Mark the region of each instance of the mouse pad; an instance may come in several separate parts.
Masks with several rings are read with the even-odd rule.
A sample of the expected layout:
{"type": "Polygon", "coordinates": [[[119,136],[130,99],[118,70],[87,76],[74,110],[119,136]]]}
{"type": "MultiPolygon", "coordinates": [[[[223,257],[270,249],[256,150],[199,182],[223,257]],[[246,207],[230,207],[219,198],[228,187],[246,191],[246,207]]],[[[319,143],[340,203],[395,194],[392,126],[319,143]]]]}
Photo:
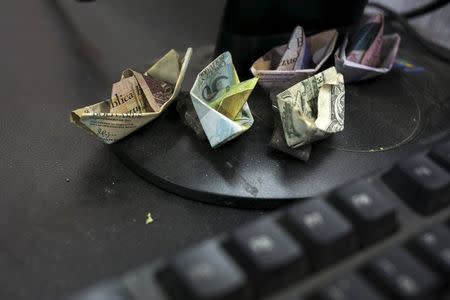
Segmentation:
{"type": "MultiPolygon", "coordinates": [[[[363,82],[346,85],[345,126],[344,131],[314,144],[310,159],[306,163],[287,156],[268,147],[273,128],[273,119],[269,95],[258,86],[248,100],[256,122],[246,133],[217,149],[212,149],[206,140],[199,140],[191,129],[183,124],[174,105],[157,120],[112,146],[113,150],[128,167],[150,182],[168,191],[193,199],[221,205],[248,208],[272,208],[296,199],[313,196],[378,169],[387,167],[416,149],[435,133],[450,132],[450,95],[449,90],[450,74],[448,65],[429,56],[415,43],[403,37],[396,65],[387,75],[363,82]]],[[[200,53],[204,58],[194,58],[189,76],[194,77],[213,55],[204,49],[200,53]]]]}

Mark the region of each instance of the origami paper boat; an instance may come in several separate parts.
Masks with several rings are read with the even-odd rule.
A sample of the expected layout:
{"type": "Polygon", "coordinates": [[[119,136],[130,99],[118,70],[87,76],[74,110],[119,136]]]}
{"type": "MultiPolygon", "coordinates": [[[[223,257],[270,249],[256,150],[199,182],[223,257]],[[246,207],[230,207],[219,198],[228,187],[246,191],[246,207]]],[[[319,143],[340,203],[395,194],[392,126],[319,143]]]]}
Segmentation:
{"type": "Polygon", "coordinates": [[[344,130],[345,108],[345,90],[344,79],[342,74],[336,72],[336,68],[332,67],[323,71],[294,85],[276,96],[280,116],[286,142],[288,146],[294,148],[306,145],[317,140],[322,139],[332,134],[344,130]]]}
{"type": "Polygon", "coordinates": [[[347,34],[343,43],[335,53],[335,66],[339,72],[343,74],[346,82],[354,82],[364,80],[385,74],[390,71],[395,61],[399,47],[401,39],[397,33],[383,36],[384,24],[384,20],[382,15],[376,15],[365,19],[363,24],[353,36],[354,40],[351,47],[356,47],[358,50],[353,50],[348,53],[350,35],[347,34]],[[355,62],[355,52],[360,56],[355,62]]]}
{"type": "Polygon", "coordinates": [[[339,72],[343,74],[347,83],[360,81],[379,76],[387,73],[391,70],[396,58],[401,39],[397,33],[383,36],[383,44],[380,55],[381,63],[376,67],[372,67],[350,61],[345,57],[347,57],[345,49],[348,43],[348,37],[346,37],[341,47],[335,52],[335,66],[339,72]]]}
{"type": "Polygon", "coordinates": [[[72,111],[71,116],[71,122],[83,129],[95,135],[107,144],[113,143],[123,138],[158,117],[173,101],[177,96],[180,90],[192,53],[192,49],[188,48],[184,57],[180,58],[179,54],[175,50],[171,50],[161,58],[148,70],[143,74],[130,70],[125,70],[120,81],[113,84],[111,99],[107,100],[82,108],[72,111]]]}
{"type": "Polygon", "coordinates": [[[294,31],[288,43],[274,48],[267,52],[266,54],[255,61],[251,68],[253,75],[259,78],[260,85],[266,88],[283,85],[293,81],[297,82],[316,74],[332,53],[336,44],[338,33],[335,29],[318,33],[309,37],[305,37],[303,30],[300,26],[297,26],[294,31]]]}
{"type": "Polygon", "coordinates": [[[252,125],[254,120],[249,107],[247,101],[258,80],[256,77],[243,82],[240,82],[232,61],[232,56],[228,51],[219,56],[201,71],[198,75],[190,92],[193,105],[201,124],[210,144],[213,148],[217,147],[237,137],[249,129],[252,125]]]}

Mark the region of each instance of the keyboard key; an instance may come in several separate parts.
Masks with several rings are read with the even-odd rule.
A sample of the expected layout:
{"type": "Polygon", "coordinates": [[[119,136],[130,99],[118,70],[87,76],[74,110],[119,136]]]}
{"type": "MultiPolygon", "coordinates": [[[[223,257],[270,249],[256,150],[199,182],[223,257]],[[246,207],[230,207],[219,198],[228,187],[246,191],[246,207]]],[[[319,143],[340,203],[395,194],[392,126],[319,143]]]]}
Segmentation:
{"type": "Polygon", "coordinates": [[[418,212],[422,214],[430,214],[444,207],[450,203],[450,174],[428,158],[423,156],[415,156],[407,160],[399,163],[386,174],[382,178],[392,190],[396,192],[399,196],[418,212]]]}
{"type": "Polygon", "coordinates": [[[322,300],[355,300],[359,299],[370,300],[382,300],[386,299],[365,280],[357,274],[349,274],[344,276],[334,283],[321,288],[319,294],[313,299],[322,300]]]}
{"type": "Polygon", "coordinates": [[[292,207],[287,211],[286,218],[287,224],[300,240],[307,251],[307,254],[312,258],[314,268],[317,269],[334,262],[339,259],[349,254],[355,250],[357,245],[356,237],[351,224],[332,207],[322,199],[310,199],[302,202],[292,207]]]}
{"type": "Polygon", "coordinates": [[[217,243],[209,242],[187,250],[174,258],[168,267],[167,276],[173,276],[178,287],[171,284],[165,284],[169,288],[168,293],[175,291],[179,293],[176,295],[172,295],[174,299],[205,300],[234,300],[249,299],[246,276],[233,260],[223,251],[217,243]]]}
{"type": "Polygon", "coordinates": [[[446,142],[446,143],[439,145],[432,149],[429,155],[429,156],[439,164],[445,168],[450,171],[450,141],[446,142]]]}
{"type": "Polygon", "coordinates": [[[389,251],[383,255],[368,263],[365,270],[370,278],[377,284],[396,299],[430,299],[433,294],[437,292],[440,285],[440,278],[425,265],[419,261],[403,248],[397,247],[389,251]]]}
{"type": "Polygon", "coordinates": [[[414,239],[413,238],[412,244],[415,250],[437,270],[444,273],[442,274],[450,280],[450,230],[444,225],[438,225],[422,233],[414,239]]]}
{"type": "Polygon", "coordinates": [[[365,181],[360,181],[340,188],[333,193],[331,203],[337,207],[342,213],[352,221],[358,234],[359,240],[362,245],[367,245],[383,238],[394,232],[398,228],[397,213],[396,208],[392,200],[389,196],[382,193],[371,184],[365,181]]]}
{"type": "Polygon", "coordinates": [[[307,263],[304,251],[300,244],[296,241],[273,220],[266,218],[247,225],[231,234],[230,240],[226,243],[227,247],[236,259],[244,266],[255,285],[259,289],[261,294],[269,293],[283,286],[288,282],[299,279],[306,271],[307,267],[307,263]]]}

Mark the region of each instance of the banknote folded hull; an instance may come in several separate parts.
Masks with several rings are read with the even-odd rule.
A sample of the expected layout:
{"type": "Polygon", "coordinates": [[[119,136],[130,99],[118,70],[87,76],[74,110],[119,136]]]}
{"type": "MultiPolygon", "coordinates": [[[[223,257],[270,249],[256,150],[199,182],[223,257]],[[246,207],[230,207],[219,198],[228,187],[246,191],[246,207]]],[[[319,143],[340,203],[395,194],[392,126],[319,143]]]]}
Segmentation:
{"type": "Polygon", "coordinates": [[[348,37],[346,37],[343,43],[335,53],[335,66],[339,73],[343,74],[346,83],[356,82],[376,77],[387,73],[391,70],[396,58],[401,39],[398,34],[395,33],[383,36],[383,42],[380,54],[380,62],[378,66],[372,67],[354,62],[347,59],[346,49],[348,44],[348,37]]]}
{"type": "Polygon", "coordinates": [[[281,70],[275,69],[284,53],[288,50],[288,43],[274,48],[269,51],[263,56],[254,62],[250,69],[254,76],[259,77],[259,83],[262,87],[267,89],[277,87],[287,88],[292,82],[298,82],[311,76],[317,73],[332,54],[335,47],[338,36],[338,32],[335,29],[324,31],[306,38],[306,42],[305,45],[308,44],[310,48],[313,66],[305,69],[281,70]]]}
{"type": "Polygon", "coordinates": [[[218,147],[246,132],[253,124],[254,120],[247,101],[258,80],[256,77],[243,82],[240,82],[233,64],[231,55],[228,51],[220,55],[199,73],[190,92],[192,103],[205,134],[212,148],[218,147]]]}
{"type": "Polygon", "coordinates": [[[338,73],[334,67],[331,67],[290,87],[276,96],[277,100],[277,105],[282,125],[287,146],[295,148],[307,145],[315,141],[325,138],[331,134],[344,130],[345,112],[345,88],[343,75],[338,73]]]}
{"type": "Polygon", "coordinates": [[[70,118],[71,122],[83,129],[96,136],[107,144],[113,143],[123,138],[152,121],[165,111],[178,95],[192,54],[192,49],[188,48],[184,57],[180,59],[179,55],[175,50],[171,50],[154,64],[143,74],[128,69],[123,72],[121,80],[113,84],[111,99],[104,101],[72,111],[70,118]]]}

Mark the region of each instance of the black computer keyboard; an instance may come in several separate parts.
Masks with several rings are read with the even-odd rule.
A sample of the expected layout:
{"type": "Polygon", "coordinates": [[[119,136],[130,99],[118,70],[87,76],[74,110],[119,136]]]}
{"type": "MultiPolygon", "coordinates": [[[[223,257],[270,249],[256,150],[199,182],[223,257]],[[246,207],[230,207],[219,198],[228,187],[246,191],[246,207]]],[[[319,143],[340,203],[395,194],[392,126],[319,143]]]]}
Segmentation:
{"type": "Polygon", "coordinates": [[[382,170],[335,189],[319,197],[300,201],[290,206],[264,216],[231,232],[206,241],[183,251],[174,257],[161,259],[138,270],[126,274],[121,278],[101,283],[70,299],[83,300],[166,300],[172,299],[231,300],[251,299],[296,300],[305,299],[338,300],[427,299],[450,300],[450,141],[447,137],[424,147],[387,170],[382,170]]]}

